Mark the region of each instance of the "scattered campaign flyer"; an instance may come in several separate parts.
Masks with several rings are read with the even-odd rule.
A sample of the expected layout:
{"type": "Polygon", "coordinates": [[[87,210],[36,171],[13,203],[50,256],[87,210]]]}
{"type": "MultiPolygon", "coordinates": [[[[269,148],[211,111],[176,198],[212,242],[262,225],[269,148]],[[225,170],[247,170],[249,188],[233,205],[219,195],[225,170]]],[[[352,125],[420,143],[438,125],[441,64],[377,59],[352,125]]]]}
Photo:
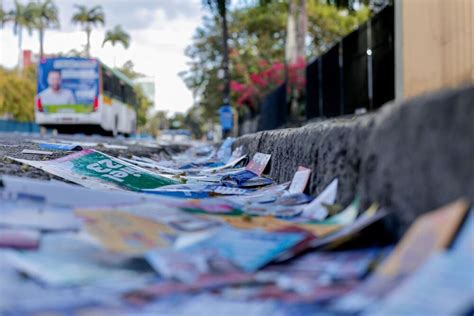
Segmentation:
{"type": "Polygon", "coordinates": [[[474,209],[472,206],[457,236],[453,246],[454,251],[460,252],[474,256],[474,209]]]}
{"type": "MultiPolygon", "coordinates": [[[[459,227],[462,220],[466,214],[468,207],[467,201],[461,199],[438,209],[420,216],[410,227],[408,231],[397,245],[394,251],[376,268],[374,272],[366,282],[349,295],[335,302],[335,307],[342,312],[349,312],[359,311],[368,308],[383,297],[389,294],[405,280],[418,271],[433,254],[443,251],[450,245],[459,227]]],[[[352,227],[361,220],[362,216],[358,218],[354,224],[347,226],[352,227]]],[[[376,214],[367,218],[373,218],[380,214],[380,210],[376,214]]]]}
{"type": "Polygon", "coordinates": [[[169,198],[148,194],[141,194],[137,192],[118,190],[103,190],[99,189],[93,190],[73,184],[64,183],[59,181],[44,181],[35,179],[15,177],[11,176],[3,175],[0,179],[3,186],[0,195],[3,193],[5,197],[20,202],[25,199],[29,201],[33,200],[43,203],[63,208],[97,207],[104,206],[108,207],[130,205],[141,203],[152,202],[158,204],[162,204],[164,200],[171,200],[169,198]]]}
{"type": "Polygon", "coordinates": [[[126,261],[122,257],[108,254],[108,258],[103,251],[92,243],[86,241],[75,235],[69,234],[53,234],[42,237],[41,248],[37,251],[11,251],[6,254],[6,261],[17,270],[22,272],[43,283],[52,286],[65,286],[90,284],[119,287],[124,286],[136,286],[137,282],[142,284],[151,277],[139,273],[139,272],[127,270],[123,266],[126,261]],[[125,281],[130,282],[129,284],[121,285],[125,281]]]}
{"type": "Polygon", "coordinates": [[[141,217],[152,221],[166,225],[170,227],[180,234],[203,232],[213,229],[222,225],[221,222],[183,211],[176,207],[163,201],[161,204],[153,203],[147,203],[129,206],[124,206],[113,208],[88,209],[89,211],[100,212],[115,212],[115,211],[141,217]]]}
{"type": "Polygon", "coordinates": [[[311,169],[310,169],[300,166],[297,171],[294,175],[289,188],[288,190],[290,194],[301,193],[303,193],[308,183],[311,173],[311,169]]]}
{"type": "Polygon", "coordinates": [[[216,186],[213,191],[213,193],[219,194],[222,195],[242,195],[249,194],[253,192],[253,190],[247,189],[238,188],[232,187],[220,186],[216,186]]]}
{"type": "Polygon", "coordinates": [[[338,179],[336,178],[325,188],[321,194],[316,197],[313,201],[305,206],[303,210],[303,216],[309,218],[317,220],[322,220],[326,218],[329,213],[326,207],[327,205],[331,205],[335,203],[337,194],[338,186],[338,179]]]}
{"type": "Polygon", "coordinates": [[[388,276],[403,276],[413,273],[419,266],[423,264],[432,253],[446,249],[452,242],[469,207],[468,202],[464,200],[458,200],[439,209],[425,214],[421,216],[411,225],[409,230],[398,244],[393,253],[375,272],[388,276]]]}
{"type": "Polygon", "coordinates": [[[211,294],[202,294],[170,310],[169,314],[182,315],[204,316],[213,315],[239,316],[243,315],[248,316],[255,316],[278,315],[278,307],[276,303],[271,301],[261,301],[235,300],[225,299],[211,296],[211,294]]]}
{"type": "Polygon", "coordinates": [[[166,248],[172,246],[177,237],[176,230],[167,225],[138,216],[118,211],[100,211],[78,210],[77,214],[86,220],[86,230],[100,241],[103,246],[107,249],[114,252],[135,255],[140,255],[152,249],[159,248],[166,248]]]}
{"type": "Polygon", "coordinates": [[[148,158],[146,159],[143,157],[139,157],[133,156],[132,159],[120,156],[121,160],[125,161],[137,166],[142,167],[147,169],[156,170],[159,172],[166,174],[175,175],[179,175],[184,173],[184,171],[163,166],[159,165],[156,161],[153,160],[148,158]]]}
{"type": "Polygon", "coordinates": [[[40,233],[36,230],[29,229],[7,228],[0,228],[0,248],[5,248],[28,249],[35,249],[39,247],[40,233]]]}
{"type": "Polygon", "coordinates": [[[270,160],[271,156],[270,154],[256,153],[246,167],[246,169],[251,171],[259,176],[261,176],[270,160]]]}
{"type": "Polygon", "coordinates": [[[82,221],[74,215],[73,209],[67,208],[63,208],[33,204],[29,203],[22,204],[17,202],[11,202],[0,199],[2,206],[0,210],[0,225],[4,226],[13,227],[33,228],[35,229],[52,231],[71,230],[79,230],[82,226],[82,221]]]}
{"type": "Polygon", "coordinates": [[[293,276],[304,278],[313,282],[320,282],[322,278],[326,282],[337,282],[346,280],[359,279],[363,278],[365,274],[369,271],[371,265],[380,257],[387,253],[390,247],[388,248],[367,248],[352,250],[314,252],[305,254],[285,264],[271,265],[261,270],[260,274],[264,275],[267,273],[278,272],[287,277],[293,276]]]}
{"type": "Polygon", "coordinates": [[[352,223],[356,220],[359,210],[360,204],[360,200],[357,196],[356,199],[348,206],[342,211],[341,212],[330,217],[323,221],[323,223],[332,224],[344,225],[348,225],[352,223]]]}
{"type": "Polygon", "coordinates": [[[146,189],[142,192],[173,197],[182,198],[204,198],[209,197],[210,193],[214,191],[217,185],[213,185],[200,183],[194,183],[190,184],[181,184],[165,186],[159,188],[153,189],[146,189]]]}
{"type": "Polygon", "coordinates": [[[464,254],[451,252],[441,252],[433,255],[415,274],[410,277],[392,292],[388,297],[374,305],[363,314],[366,315],[465,315],[472,310],[474,299],[474,276],[472,272],[473,264],[472,257],[464,254]]]}
{"type": "Polygon", "coordinates": [[[80,151],[84,149],[80,146],[76,144],[55,143],[51,143],[41,142],[38,144],[41,149],[51,150],[64,151],[80,151]]]}
{"type": "Polygon", "coordinates": [[[46,161],[38,161],[10,158],[14,160],[38,168],[65,179],[90,188],[121,189],[135,191],[140,191],[146,189],[152,189],[167,185],[178,184],[177,181],[151,172],[95,150],[90,149],[86,149],[81,151],[58,159],[46,161]]]}
{"type": "Polygon", "coordinates": [[[305,236],[300,233],[286,233],[268,232],[261,230],[249,230],[243,231],[230,228],[222,228],[216,234],[205,240],[182,250],[192,256],[194,253],[211,252],[215,252],[215,254],[226,258],[247,272],[255,271],[259,269],[276,258],[281,254],[301,241],[305,236]]]}
{"type": "Polygon", "coordinates": [[[187,253],[170,249],[150,251],[145,256],[148,262],[162,277],[176,279],[182,282],[189,283],[195,282],[204,276],[232,274],[241,272],[240,270],[227,259],[218,255],[212,251],[195,253],[191,256],[187,253]]]}
{"type": "Polygon", "coordinates": [[[33,150],[27,149],[23,149],[21,153],[23,154],[38,155],[42,155],[46,156],[51,155],[54,153],[50,151],[47,151],[33,150]]]}

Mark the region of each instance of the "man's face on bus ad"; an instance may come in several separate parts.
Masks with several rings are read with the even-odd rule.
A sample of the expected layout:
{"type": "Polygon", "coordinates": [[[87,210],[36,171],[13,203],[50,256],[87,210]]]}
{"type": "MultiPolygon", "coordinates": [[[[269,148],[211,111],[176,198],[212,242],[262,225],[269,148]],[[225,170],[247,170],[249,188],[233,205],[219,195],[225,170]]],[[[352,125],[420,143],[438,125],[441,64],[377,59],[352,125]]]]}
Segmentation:
{"type": "Polygon", "coordinates": [[[48,74],[48,85],[55,91],[59,91],[61,87],[61,79],[62,81],[61,75],[59,71],[50,71],[48,74]]]}

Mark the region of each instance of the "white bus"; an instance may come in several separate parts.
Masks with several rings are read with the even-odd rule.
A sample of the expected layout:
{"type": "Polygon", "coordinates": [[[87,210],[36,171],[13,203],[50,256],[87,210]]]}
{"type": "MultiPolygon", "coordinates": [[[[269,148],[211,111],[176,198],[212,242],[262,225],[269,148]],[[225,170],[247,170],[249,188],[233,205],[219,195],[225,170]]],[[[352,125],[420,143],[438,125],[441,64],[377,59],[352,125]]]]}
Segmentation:
{"type": "Polygon", "coordinates": [[[108,67],[96,59],[59,57],[55,58],[46,58],[40,61],[38,68],[38,92],[35,102],[35,113],[36,123],[47,128],[53,128],[66,133],[70,132],[90,134],[95,133],[114,135],[120,134],[129,135],[135,132],[136,126],[136,110],[137,101],[133,86],[133,82],[121,72],[108,67]]]}

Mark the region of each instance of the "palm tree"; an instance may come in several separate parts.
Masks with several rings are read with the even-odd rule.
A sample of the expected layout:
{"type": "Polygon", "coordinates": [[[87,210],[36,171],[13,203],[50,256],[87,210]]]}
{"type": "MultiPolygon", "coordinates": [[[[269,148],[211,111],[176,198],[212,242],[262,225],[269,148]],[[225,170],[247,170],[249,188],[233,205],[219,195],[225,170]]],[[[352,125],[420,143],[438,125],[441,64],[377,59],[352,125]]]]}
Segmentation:
{"type": "MultiPolygon", "coordinates": [[[[129,47],[130,43],[130,35],[126,32],[124,31],[120,25],[116,25],[112,30],[108,30],[106,33],[104,40],[103,39],[102,48],[109,41],[114,48],[116,43],[120,43],[126,49],[129,47]]],[[[114,67],[116,67],[116,57],[114,54],[114,67]]]]}
{"type": "Polygon", "coordinates": [[[72,18],[73,23],[81,25],[86,33],[87,39],[86,46],[85,50],[88,57],[90,57],[90,37],[93,26],[100,24],[105,25],[105,17],[101,6],[96,6],[90,9],[83,5],[76,5],[77,11],[72,18]]]}
{"type": "Polygon", "coordinates": [[[116,25],[112,30],[108,30],[106,33],[105,37],[102,44],[102,48],[107,42],[110,42],[113,47],[118,43],[121,44],[126,49],[129,47],[130,43],[130,35],[126,32],[124,31],[120,25],[116,25]]]}
{"type": "Polygon", "coordinates": [[[40,47],[40,57],[42,60],[44,53],[44,37],[45,29],[50,28],[59,28],[58,9],[52,0],[46,0],[43,2],[39,1],[35,2],[29,2],[28,6],[32,13],[33,19],[32,23],[34,28],[38,30],[39,35],[40,47]]]}
{"type": "Polygon", "coordinates": [[[31,36],[32,30],[32,14],[31,9],[16,0],[14,2],[14,9],[9,12],[9,18],[14,24],[13,30],[15,35],[18,35],[18,49],[19,53],[18,62],[18,69],[21,70],[22,54],[22,41],[23,29],[26,28],[31,36]]]}

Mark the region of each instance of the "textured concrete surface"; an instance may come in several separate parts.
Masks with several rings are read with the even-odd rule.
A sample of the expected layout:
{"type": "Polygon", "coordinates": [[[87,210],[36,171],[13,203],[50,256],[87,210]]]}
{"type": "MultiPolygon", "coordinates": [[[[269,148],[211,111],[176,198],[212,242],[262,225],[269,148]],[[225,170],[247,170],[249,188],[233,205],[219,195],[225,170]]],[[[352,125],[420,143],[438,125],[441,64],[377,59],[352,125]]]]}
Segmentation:
{"type": "Polygon", "coordinates": [[[271,164],[269,174],[280,182],[290,180],[299,165],[307,166],[313,170],[309,191],[314,195],[319,194],[334,177],[339,177],[338,202],[346,206],[358,193],[366,207],[370,202],[378,202],[383,206],[395,212],[398,233],[402,233],[419,214],[432,210],[459,197],[464,196],[474,202],[474,87],[467,87],[457,90],[440,92],[420,97],[398,104],[388,104],[375,113],[350,119],[337,119],[311,124],[300,128],[269,131],[246,135],[239,138],[234,146],[243,145],[251,155],[257,151],[272,154],[271,164]]]}

